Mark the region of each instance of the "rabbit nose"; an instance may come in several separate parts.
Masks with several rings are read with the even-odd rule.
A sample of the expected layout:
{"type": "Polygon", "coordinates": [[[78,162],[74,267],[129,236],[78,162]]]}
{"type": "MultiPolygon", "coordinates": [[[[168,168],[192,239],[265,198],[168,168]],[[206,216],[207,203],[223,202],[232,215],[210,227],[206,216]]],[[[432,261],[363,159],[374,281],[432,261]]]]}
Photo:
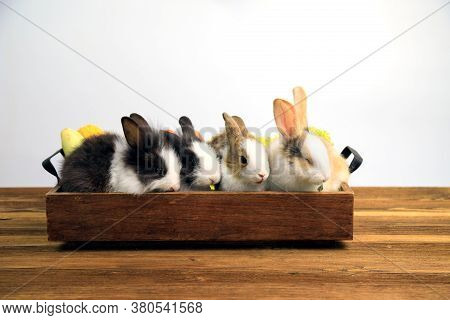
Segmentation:
{"type": "Polygon", "coordinates": [[[266,175],[262,173],[258,173],[258,175],[260,178],[264,178],[265,176],[266,175]]]}
{"type": "Polygon", "coordinates": [[[210,177],[209,180],[211,183],[211,184],[215,184],[216,182],[214,178],[210,177]]]}
{"type": "Polygon", "coordinates": [[[174,192],[179,191],[180,187],[177,185],[173,186],[168,189],[168,192],[174,192]]]}

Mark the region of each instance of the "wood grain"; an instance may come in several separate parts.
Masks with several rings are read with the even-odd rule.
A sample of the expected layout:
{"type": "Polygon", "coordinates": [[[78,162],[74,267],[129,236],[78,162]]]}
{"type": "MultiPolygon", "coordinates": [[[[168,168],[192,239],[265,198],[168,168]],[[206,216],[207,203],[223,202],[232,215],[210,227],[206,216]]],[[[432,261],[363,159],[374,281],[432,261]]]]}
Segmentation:
{"type": "Polygon", "coordinates": [[[352,239],[353,229],[353,191],[325,193],[247,192],[189,192],[145,194],[138,196],[120,193],[100,194],[51,192],[47,194],[47,225],[49,240],[56,241],[177,241],[265,241],[298,240],[339,240],[352,239]]]}
{"type": "Polygon", "coordinates": [[[449,299],[450,292],[450,188],[355,188],[354,240],[338,242],[257,242],[252,244],[195,242],[188,244],[180,242],[135,242],[93,242],[74,252],[80,243],[47,242],[44,194],[50,189],[37,189],[0,189],[0,297],[11,299],[96,299],[100,298],[137,299],[449,299]]]}

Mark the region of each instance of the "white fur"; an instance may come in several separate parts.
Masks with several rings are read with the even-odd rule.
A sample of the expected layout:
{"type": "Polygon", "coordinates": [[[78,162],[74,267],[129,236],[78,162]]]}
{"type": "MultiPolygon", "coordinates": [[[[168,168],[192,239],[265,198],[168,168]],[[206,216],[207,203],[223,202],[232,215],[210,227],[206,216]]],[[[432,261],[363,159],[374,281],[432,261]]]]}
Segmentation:
{"type": "Polygon", "coordinates": [[[126,141],[121,137],[115,141],[115,150],[110,169],[110,190],[113,192],[122,192],[136,194],[140,194],[144,192],[144,186],[138,178],[136,174],[130,167],[126,166],[123,160],[124,154],[128,147],[129,147],[126,141]]]}
{"type": "Polygon", "coordinates": [[[194,152],[199,159],[199,166],[194,172],[195,179],[192,184],[192,189],[200,189],[209,190],[209,185],[219,183],[221,178],[220,165],[215,152],[210,146],[203,142],[194,141],[190,149],[194,152]]]}
{"type": "MultiPolygon", "coordinates": [[[[220,189],[224,191],[261,191],[265,190],[267,179],[270,173],[268,157],[265,147],[260,143],[252,139],[245,139],[242,146],[246,150],[248,165],[242,169],[239,177],[236,177],[226,165],[222,161],[221,168],[222,177],[220,185],[220,189]],[[258,174],[264,174],[263,182],[260,184],[261,178],[258,174]]],[[[223,158],[227,158],[228,147],[226,147],[221,151],[223,158]]]]}
{"type": "Polygon", "coordinates": [[[327,149],[324,143],[320,138],[313,134],[307,134],[304,144],[309,151],[312,159],[313,165],[313,171],[311,171],[315,173],[315,176],[311,177],[310,180],[315,181],[322,183],[330,178],[331,171],[330,166],[330,162],[327,149]]]}
{"type": "Polygon", "coordinates": [[[290,163],[283,153],[282,138],[272,142],[269,148],[269,161],[271,169],[271,174],[268,183],[270,190],[283,191],[317,191],[320,186],[330,177],[330,161],[326,147],[320,138],[312,134],[308,133],[303,146],[309,150],[313,164],[308,166],[306,170],[302,168],[290,163]]]}
{"type": "Polygon", "coordinates": [[[165,147],[162,150],[160,156],[164,159],[166,167],[168,170],[165,176],[161,179],[155,180],[148,184],[143,184],[139,179],[135,171],[124,163],[124,154],[129,147],[124,138],[120,137],[115,142],[115,151],[110,169],[110,191],[115,192],[122,192],[134,194],[140,194],[158,189],[165,190],[172,188],[177,192],[180,188],[180,178],[179,173],[181,168],[181,164],[176,154],[171,148],[165,147]]]}
{"type": "Polygon", "coordinates": [[[180,177],[181,163],[178,157],[173,149],[169,147],[165,146],[161,151],[160,156],[165,162],[167,170],[166,174],[163,178],[156,180],[152,181],[146,188],[146,192],[158,189],[167,191],[172,188],[175,191],[179,191],[181,183],[180,182],[180,177]]]}

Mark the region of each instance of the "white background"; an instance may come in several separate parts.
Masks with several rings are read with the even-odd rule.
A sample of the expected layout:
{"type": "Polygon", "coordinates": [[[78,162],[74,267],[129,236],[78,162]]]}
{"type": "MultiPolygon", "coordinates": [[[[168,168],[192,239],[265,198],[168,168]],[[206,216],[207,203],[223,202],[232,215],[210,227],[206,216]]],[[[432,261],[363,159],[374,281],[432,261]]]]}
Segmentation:
{"type": "MultiPolygon", "coordinates": [[[[311,93],[442,5],[446,1],[299,1],[225,0],[205,1],[11,1],[1,0],[175,116],[188,115],[198,127],[222,127],[222,111],[242,116],[250,127],[259,127],[272,119],[272,100],[277,97],[291,98],[291,88],[299,84],[311,93]]],[[[450,9],[449,5],[314,94],[309,99],[309,123],[330,132],[337,148],[351,145],[363,155],[365,162],[352,178],[352,185],[449,185],[450,177],[449,127],[450,113],[450,9]]],[[[41,160],[60,147],[59,132],[65,127],[77,128],[86,123],[93,123],[120,133],[120,117],[131,112],[141,113],[163,126],[176,127],[176,121],[22,18],[0,4],[0,186],[45,186],[54,184],[54,179],[41,168],[41,160]]]]}

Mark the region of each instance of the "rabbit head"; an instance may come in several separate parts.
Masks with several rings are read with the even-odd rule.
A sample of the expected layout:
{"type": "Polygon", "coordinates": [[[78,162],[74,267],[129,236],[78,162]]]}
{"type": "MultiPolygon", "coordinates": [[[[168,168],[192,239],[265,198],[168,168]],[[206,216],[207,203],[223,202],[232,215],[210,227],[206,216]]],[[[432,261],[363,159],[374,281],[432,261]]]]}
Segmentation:
{"type": "Polygon", "coordinates": [[[231,175],[238,179],[243,183],[251,185],[254,184],[261,184],[267,180],[270,172],[267,152],[264,146],[253,137],[249,132],[244,122],[240,117],[236,116],[231,117],[227,113],[223,113],[223,118],[225,122],[225,133],[227,141],[226,148],[222,161],[227,168],[231,175]]]}
{"type": "Polygon", "coordinates": [[[194,127],[191,121],[188,117],[184,116],[179,119],[179,123],[181,127],[181,150],[180,152],[182,164],[181,175],[183,182],[190,187],[194,189],[208,189],[210,185],[219,183],[221,177],[219,160],[213,148],[207,144],[199,133],[195,131],[194,127]]]}
{"type": "Polygon", "coordinates": [[[137,114],[131,114],[130,117],[123,117],[121,121],[124,133],[128,147],[124,155],[124,161],[127,167],[134,172],[138,180],[142,185],[143,192],[158,191],[178,191],[180,188],[180,174],[181,164],[178,156],[173,148],[159,131],[151,127],[144,118],[137,114]]]}

